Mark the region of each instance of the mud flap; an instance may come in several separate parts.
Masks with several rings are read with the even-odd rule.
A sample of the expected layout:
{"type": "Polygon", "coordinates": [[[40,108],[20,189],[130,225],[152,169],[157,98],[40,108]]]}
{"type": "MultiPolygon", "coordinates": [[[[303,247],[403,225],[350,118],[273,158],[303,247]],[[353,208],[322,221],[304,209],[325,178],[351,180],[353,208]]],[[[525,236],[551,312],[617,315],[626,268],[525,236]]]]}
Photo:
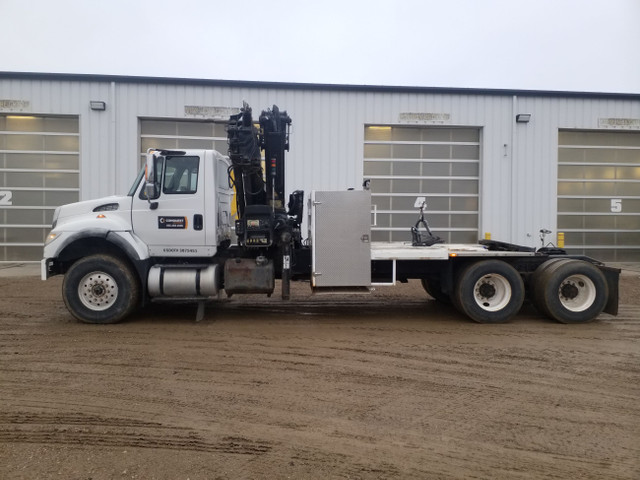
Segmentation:
{"type": "Polygon", "coordinates": [[[608,299],[603,311],[614,316],[618,314],[619,300],[619,278],[621,271],[620,269],[600,265],[598,267],[604,275],[608,286],[608,299]]]}

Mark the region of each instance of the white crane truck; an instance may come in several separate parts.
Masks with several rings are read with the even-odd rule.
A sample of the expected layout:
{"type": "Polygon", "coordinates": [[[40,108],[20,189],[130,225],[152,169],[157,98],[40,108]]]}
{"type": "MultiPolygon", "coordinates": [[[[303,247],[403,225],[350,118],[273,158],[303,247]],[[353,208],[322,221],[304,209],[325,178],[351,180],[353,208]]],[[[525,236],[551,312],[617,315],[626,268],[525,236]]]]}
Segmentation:
{"type": "Polygon", "coordinates": [[[42,279],[64,274],[62,293],[67,309],[80,321],[91,323],[116,323],[153,300],[198,301],[198,316],[202,318],[204,302],[218,298],[219,294],[273,294],[277,278],[281,280],[282,299],[290,299],[290,281],[308,281],[313,291],[369,291],[374,285],[391,285],[411,279],[420,279],[426,291],[438,301],[449,302],[472,320],[482,323],[504,323],[518,313],[527,296],[543,314],[563,323],[589,322],[603,312],[617,315],[619,271],[587,257],[568,255],[560,249],[548,248],[537,249],[488,240],[473,244],[445,244],[432,235],[424,218],[411,230],[412,242],[371,242],[371,196],[365,183],[363,189],[333,192],[313,191],[307,201],[308,237],[302,237],[304,191],[292,192],[285,207],[285,151],[289,151],[290,116],[276,107],[263,111],[256,126],[249,106],[245,104],[238,114],[231,116],[227,124],[228,156],[212,150],[149,150],[145,165],[126,196],[116,196],[65,205],[55,210],[52,228],[45,244],[41,270],[42,279]]]}

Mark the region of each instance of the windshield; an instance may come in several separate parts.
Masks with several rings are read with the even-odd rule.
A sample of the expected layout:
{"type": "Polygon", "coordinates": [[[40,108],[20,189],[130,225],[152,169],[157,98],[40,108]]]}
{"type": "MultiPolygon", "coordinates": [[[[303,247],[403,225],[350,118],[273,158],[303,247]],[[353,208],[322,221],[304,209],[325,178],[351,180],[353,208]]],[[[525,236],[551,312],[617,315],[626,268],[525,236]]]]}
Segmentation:
{"type": "Polygon", "coordinates": [[[136,179],[133,184],[127,195],[132,197],[135,193],[141,181],[144,176],[145,171],[145,167],[143,166],[137,176],[136,179]]]}

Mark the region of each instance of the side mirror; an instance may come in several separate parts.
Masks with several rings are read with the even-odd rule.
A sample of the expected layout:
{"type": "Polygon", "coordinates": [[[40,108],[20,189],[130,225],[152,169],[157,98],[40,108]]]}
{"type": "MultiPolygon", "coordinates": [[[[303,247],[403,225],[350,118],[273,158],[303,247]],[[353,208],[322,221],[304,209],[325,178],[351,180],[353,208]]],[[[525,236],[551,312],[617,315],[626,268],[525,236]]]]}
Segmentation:
{"type": "Polygon", "coordinates": [[[152,149],[149,149],[146,155],[145,175],[144,194],[146,197],[152,210],[157,208],[158,204],[157,202],[150,201],[159,197],[159,185],[156,181],[157,172],[161,171],[162,165],[157,165],[162,161],[162,157],[157,157],[152,149]]]}
{"type": "Polygon", "coordinates": [[[157,193],[156,184],[152,182],[148,181],[146,183],[145,181],[144,192],[146,197],[149,201],[157,197],[157,193]]]}

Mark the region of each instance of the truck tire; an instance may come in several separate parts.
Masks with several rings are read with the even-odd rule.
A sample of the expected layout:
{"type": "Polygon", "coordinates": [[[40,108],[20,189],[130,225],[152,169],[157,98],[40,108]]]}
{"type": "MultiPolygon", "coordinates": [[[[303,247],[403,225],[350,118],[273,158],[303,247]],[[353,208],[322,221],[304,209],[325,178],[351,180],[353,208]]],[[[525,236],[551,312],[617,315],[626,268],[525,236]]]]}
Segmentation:
{"type": "Polygon", "coordinates": [[[452,303],[450,295],[442,291],[440,281],[432,279],[425,279],[427,278],[421,280],[422,285],[427,294],[428,294],[437,301],[444,304],[450,304],[452,303]]]}
{"type": "Polygon", "coordinates": [[[570,261],[570,259],[564,258],[552,258],[538,266],[532,275],[529,283],[530,291],[530,299],[534,306],[539,312],[548,317],[551,318],[550,312],[546,309],[546,305],[543,299],[543,290],[541,287],[545,281],[541,280],[545,272],[553,265],[557,263],[570,261]]]}
{"type": "Polygon", "coordinates": [[[535,280],[535,294],[540,309],[551,318],[562,323],[584,323],[594,320],[603,310],[608,299],[608,288],[606,280],[602,272],[595,266],[585,261],[569,259],[561,262],[556,262],[548,267],[535,280]]]}
{"type": "Polygon", "coordinates": [[[81,259],[72,265],[65,275],[62,288],[64,301],[71,314],[82,322],[96,324],[109,324],[119,322],[132,312],[138,303],[140,292],[138,281],[127,264],[115,257],[108,255],[93,255],[81,259]]]}
{"type": "Polygon", "coordinates": [[[499,260],[486,260],[474,263],[466,267],[458,277],[455,294],[454,303],[459,310],[478,323],[503,323],[508,321],[519,312],[524,300],[524,283],[516,269],[507,263],[499,260]]]}

